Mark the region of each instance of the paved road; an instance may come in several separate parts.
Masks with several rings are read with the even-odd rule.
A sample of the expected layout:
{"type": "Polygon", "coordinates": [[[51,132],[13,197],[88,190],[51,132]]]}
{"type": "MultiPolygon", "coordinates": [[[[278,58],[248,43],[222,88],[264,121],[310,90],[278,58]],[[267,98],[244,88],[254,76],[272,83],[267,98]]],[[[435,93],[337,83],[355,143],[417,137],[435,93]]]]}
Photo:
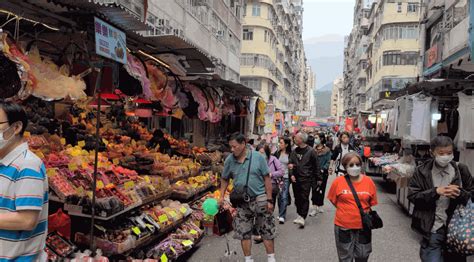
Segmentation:
{"type": "MultiPolygon", "coordinates": [[[[277,261],[319,261],[324,262],[337,261],[337,255],[335,247],[333,218],[335,214],[335,209],[327,200],[324,208],[326,212],[315,217],[308,217],[305,229],[299,229],[292,222],[296,217],[296,209],[294,205],[288,207],[287,223],[278,226],[279,235],[276,240],[276,253],[277,261]]],[[[410,229],[410,219],[396,203],[395,196],[385,184],[381,178],[373,178],[377,185],[378,191],[379,204],[376,209],[384,220],[384,228],[373,231],[373,252],[369,261],[402,261],[406,262],[419,261],[418,254],[420,237],[410,229]]],[[[188,259],[193,262],[211,262],[218,261],[224,255],[226,244],[225,237],[212,236],[205,238],[188,259]]],[[[263,244],[259,245],[253,245],[252,253],[256,262],[267,262],[263,244]]],[[[243,257],[239,242],[233,239],[228,236],[232,250],[237,251],[243,262],[243,257]]],[[[328,184],[329,186],[335,177],[331,177],[328,184]]]]}

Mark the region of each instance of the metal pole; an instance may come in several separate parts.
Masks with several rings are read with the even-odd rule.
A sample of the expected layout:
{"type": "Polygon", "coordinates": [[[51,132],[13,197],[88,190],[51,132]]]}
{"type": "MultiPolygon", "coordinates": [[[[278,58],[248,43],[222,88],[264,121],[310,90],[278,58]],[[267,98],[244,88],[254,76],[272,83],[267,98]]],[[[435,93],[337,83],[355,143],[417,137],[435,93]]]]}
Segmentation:
{"type": "Polygon", "coordinates": [[[94,167],[92,186],[92,204],[91,202],[92,210],[91,215],[90,236],[90,250],[95,254],[94,228],[95,218],[96,191],[97,182],[98,160],[98,156],[100,141],[100,131],[99,133],[100,125],[101,99],[101,88],[100,90],[102,75],[102,64],[101,67],[95,69],[98,73],[96,79],[95,87],[95,91],[97,95],[98,101],[97,105],[96,132],[95,136],[96,142],[95,146],[94,167]]]}

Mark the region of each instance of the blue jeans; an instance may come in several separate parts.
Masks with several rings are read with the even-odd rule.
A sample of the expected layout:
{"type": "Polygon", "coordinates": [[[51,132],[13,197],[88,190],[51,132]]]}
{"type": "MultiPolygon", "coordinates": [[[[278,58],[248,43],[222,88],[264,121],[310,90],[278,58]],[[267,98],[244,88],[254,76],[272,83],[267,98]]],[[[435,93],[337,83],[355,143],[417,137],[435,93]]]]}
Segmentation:
{"type": "Polygon", "coordinates": [[[462,262],[466,261],[466,257],[462,255],[454,253],[447,252],[444,248],[446,245],[446,231],[445,227],[440,229],[435,233],[431,233],[429,237],[425,236],[421,242],[420,255],[422,262],[462,262]]]}
{"type": "Polygon", "coordinates": [[[289,178],[284,178],[283,181],[283,186],[282,190],[279,195],[278,199],[279,213],[279,217],[286,219],[286,214],[288,203],[289,188],[290,182],[289,178]]]}

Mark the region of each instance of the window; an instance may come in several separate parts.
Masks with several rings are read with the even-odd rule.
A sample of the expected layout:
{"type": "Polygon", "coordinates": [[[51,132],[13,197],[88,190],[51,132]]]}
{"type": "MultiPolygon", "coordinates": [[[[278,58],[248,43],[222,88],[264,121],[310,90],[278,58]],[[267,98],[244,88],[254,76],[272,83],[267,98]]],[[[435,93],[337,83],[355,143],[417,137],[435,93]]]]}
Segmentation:
{"type": "Polygon", "coordinates": [[[402,12],[402,4],[403,3],[399,2],[397,4],[397,12],[400,13],[402,12]]]}
{"type": "MultiPolygon", "coordinates": [[[[414,24],[410,24],[412,25],[388,25],[383,28],[382,34],[383,40],[389,40],[408,39],[417,39],[419,36],[419,30],[418,25],[414,24]]],[[[380,40],[376,39],[376,43],[380,40]]]]}
{"type": "Polygon", "coordinates": [[[257,3],[254,3],[253,5],[252,12],[252,16],[260,16],[261,12],[261,5],[257,3]]]}
{"type": "Polygon", "coordinates": [[[243,12],[242,10],[243,13],[244,18],[247,14],[247,5],[245,2],[243,6],[243,12]]]}
{"type": "Polygon", "coordinates": [[[256,90],[260,91],[261,89],[261,80],[256,78],[248,78],[244,79],[241,79],[241,84],[250,88],[254,90],[256,90]]]}
{"type": "Polygon", "coordinates": [[[253,40],[253,29],[243,29],[243,40],[253,40]]]}
{"type": "Polygon", "coordinates": [[[269,33],[268,34],[268,30],[264,30],[264,42],[267,42],[269,33]]]}
{"type": "Polygon", "coordinates": [[[418,56],[419,58],[418,52],[410,52],[390,51],[386,51],[383,55],[383,66],[392,65],[416,65],[418,61],[418,56]]]}
{"type": "Polygon", "coordinates": [[[408,3],[407,10],[408,13],[417,13],[418,11],[418,3],[408,3]]]}

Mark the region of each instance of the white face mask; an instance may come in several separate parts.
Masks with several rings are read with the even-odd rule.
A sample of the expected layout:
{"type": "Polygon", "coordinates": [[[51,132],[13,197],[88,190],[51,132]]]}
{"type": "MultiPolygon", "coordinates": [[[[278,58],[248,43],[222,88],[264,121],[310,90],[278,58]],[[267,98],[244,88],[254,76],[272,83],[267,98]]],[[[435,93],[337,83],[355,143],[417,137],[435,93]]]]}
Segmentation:
{"type": "Polygon", "coordinates": [[[360,175],[361,173],[361,167],[359,166],[353,166],[355,167],[350,167],[346,170],[349,175],[355,177],[360,175]]]}
{"type": "Polygon", "coordinates": [[[12,126],[9,127],[3,131],[0,132],[0,149],[4,148],[6,146],[13,136],[9,139],[5,139],[4,136],[5,132],[9,130],[12,126]]]}
{"type": "Polygon", "coordinates": [[[446,167],[454,158],[453,154],[449,154],[451,155],[436,156],[435,159],[436,163],[440,166],[442,167],[446,167]]]}

